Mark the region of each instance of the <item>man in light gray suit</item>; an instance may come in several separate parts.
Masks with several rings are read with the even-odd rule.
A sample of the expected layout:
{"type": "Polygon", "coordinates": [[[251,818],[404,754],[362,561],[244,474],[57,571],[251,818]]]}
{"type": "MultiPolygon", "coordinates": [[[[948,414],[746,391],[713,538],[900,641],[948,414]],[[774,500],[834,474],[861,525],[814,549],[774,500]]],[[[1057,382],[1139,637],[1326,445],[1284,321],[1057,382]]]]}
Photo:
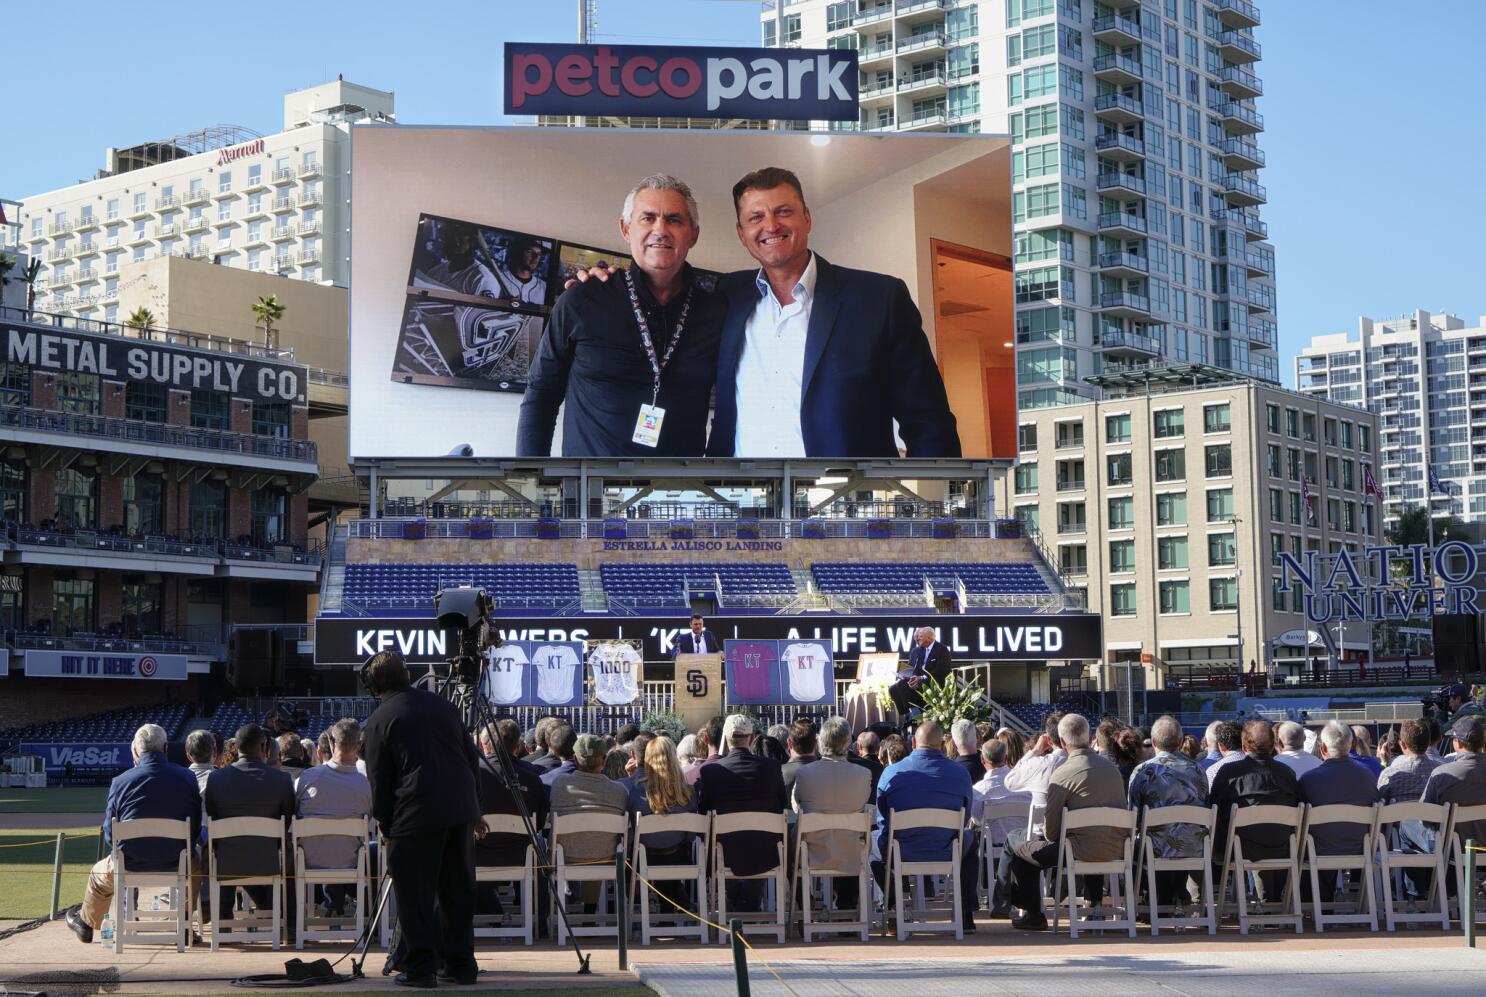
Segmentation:
{"type": "MultiPolygon", "coordinates": [[[[870,771],[864,767],[850,763],[846,756],[851,740],[851,729],[843,718],[833,717],[823,723],[817,740],[819,761],[799,768],[795,777],[792,805],[795,811],[803,813],[815,812],[841,814],[860,813],[867,804],[872,788],[870,771]]],[[[811,868],[838,871],[856,871],[862,860],[861,837],[847,831],[814,832],[806,839],[811,847],[811,868]]],[[[838,910],[856,907],[858,899],[858,883],[856,879],[833,879],[832,884],[838,910]]]]}

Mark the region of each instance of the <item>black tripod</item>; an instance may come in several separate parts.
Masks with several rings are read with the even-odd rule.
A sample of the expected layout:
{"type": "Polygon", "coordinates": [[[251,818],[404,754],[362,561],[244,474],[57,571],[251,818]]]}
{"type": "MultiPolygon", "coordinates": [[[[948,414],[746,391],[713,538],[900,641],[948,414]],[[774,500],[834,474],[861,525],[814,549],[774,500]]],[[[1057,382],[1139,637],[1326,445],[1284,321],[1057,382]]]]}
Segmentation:
{"type": "MultiPolygon", "coordinates": [[[[538,868],[551,867],[545,840],[537,830],[520,789],[520,782],[513,758],[495,729],[495,718],[482,692],[487,663],[481,654],[463,654],[448,660],[449,670],[445,676],[439,676],[432,666],[419,682],[455,706],[470,737],[487,730],[495,746],[501,779],[514,804],[535,854],[538,868]]],[[[384,912],[391,889],[390,881],[385,884],[376,910],[363,939],[361,957],[353,963],[353,976],[361,977],[371,938],[384,912]]],[[[564,923],[570,944],[579,961],[578,974],[590,975],[590,957],[583,953],[569,923],[562,898],[554,898],[553,903],[564,923]]]]}

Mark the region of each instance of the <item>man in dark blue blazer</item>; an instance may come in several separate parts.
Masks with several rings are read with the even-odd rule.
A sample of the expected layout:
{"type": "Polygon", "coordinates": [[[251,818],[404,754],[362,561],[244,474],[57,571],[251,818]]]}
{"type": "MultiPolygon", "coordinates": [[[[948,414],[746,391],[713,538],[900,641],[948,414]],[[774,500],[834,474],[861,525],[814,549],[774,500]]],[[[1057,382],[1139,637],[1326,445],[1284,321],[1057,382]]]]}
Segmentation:
{"type": "Polygon", "coordinates": [[[955,417],[949,409],[945,387],[917,310],[903,281],[892,276],[834,266],[808,249],[811,218],[798,177],[786,169],[770,167],[748,174],[733,187],[738,237],[761,269],[727,276],[721,285],[729,300],[720,347],[714,418],[707,451],[709,457],[791,456],[861,458],[898,456],[894,422],[909,457],[961,457],[955,417]]]}
{"type": "Polygon", "coordinates": [[[911,649],[908,660],[908,667],[902,677],[889,687],[889,695],[898,714],[898,722],[906,729],[911,707],[923,704],[921,686],[931,677],[938,682],[943,682],[950,674],[952,663],[948,648],[936,640],[934,629],[923,626],[915,632],[915,646],[911,649]]]}
{"type": "Polygon", "coordinates": [[[693,613],[690,620],[690,629],[687,633],[679,635],[674,642],[673,659],[681,654],[698,653],[717,653],[722,649],[715,635],[706,627],[703,615],[693,613]]]}
{"type": "MultiPolygon", "coordinates": [[[[697,781],[698,813],[714,812],[720,815],[747,812],[780,813],[790,810],[790,799],[786,792],[780,763],[749,751],[754,736],[753,723],[747,716],[736,714],[725,719],[722,739],[730,748],[719,760],[702,768],[697,781]]],[[[778,836],[765,832],[741,831],[721,835],[717,841],[727,865],[737,875],[755,875],[775,868],[779,863],[778,836]]],[[[728,906],[732,911],[757,911],[762,898],[763,880],[732,881],[728,885],[728,906]]]]}

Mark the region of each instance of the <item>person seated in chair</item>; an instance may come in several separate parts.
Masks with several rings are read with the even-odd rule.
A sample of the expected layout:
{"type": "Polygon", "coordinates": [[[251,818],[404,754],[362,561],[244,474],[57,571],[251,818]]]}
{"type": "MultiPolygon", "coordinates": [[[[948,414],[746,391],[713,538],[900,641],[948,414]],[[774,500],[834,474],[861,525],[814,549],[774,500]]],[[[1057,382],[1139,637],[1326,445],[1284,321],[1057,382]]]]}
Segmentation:
{"type": "Polygon", "coordinates": [[[906,733],[909,728],[910,710],[923,704],[922,689],[930,677],[941,683],[950,675],[952,664],[948,648],[936,640],[933,627],[922,627],[915,632],[915,646],[910,652],[907,667],[898,680],[889,687],[889,696],[897,713],[897,722],[906,733]]]}
{"type": "MultiPolygon", "coordinates": [[[[212,820],[237,817],[292,818],[297,810],[293,778],[290,774],[271,765],[267,758],[272,741],[262,726],[251,722],[239,728],[236,734],[237,761],[209,773],[202,797],[206,814],[212,820]]],[[[217,872],[220,879],[274,875],[281,871],[281,843],[263,838],[244,837],[224,840],[217,847],[217,872]]],[[[211,904],[216,902],[219,922],[232,917],[234,887],[222,886],[219,897],[209,897],[209,891],[203,891],[203,922],[211,919],[211,904]]],[[[254,905],[261,909],[271,905],[271,886],[257,885],[244,888],[254,905]]],[[[283,895],[287,900],[293,896],[287,884],[283,895]]],[[[285,855],[283,869],[291,867],[285,855]]],[[[210,868],[204,855],[203,868],[210,868]]]]}

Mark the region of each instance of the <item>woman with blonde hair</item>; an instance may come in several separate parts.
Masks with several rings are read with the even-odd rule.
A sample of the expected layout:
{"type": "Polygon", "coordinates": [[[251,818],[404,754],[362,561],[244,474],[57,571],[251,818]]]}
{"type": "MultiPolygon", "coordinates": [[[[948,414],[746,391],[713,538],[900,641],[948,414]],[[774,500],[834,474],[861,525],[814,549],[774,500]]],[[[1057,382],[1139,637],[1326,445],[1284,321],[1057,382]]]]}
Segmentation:
{"type": "MultiPolygon", "coordinates": [[[[655,737],[646,747],[643,764],[643,781],[636,778],[644,792],[635,799],[639,816],[697,813],[697,795],[694,788],[686,784],[674,743],[667,734],[655,737]]],[[[684,864],[691,861],[691,843],[693,835],[682,832],[665,832],[647,835],[643,838],[651,864],[684,864]]]]}

